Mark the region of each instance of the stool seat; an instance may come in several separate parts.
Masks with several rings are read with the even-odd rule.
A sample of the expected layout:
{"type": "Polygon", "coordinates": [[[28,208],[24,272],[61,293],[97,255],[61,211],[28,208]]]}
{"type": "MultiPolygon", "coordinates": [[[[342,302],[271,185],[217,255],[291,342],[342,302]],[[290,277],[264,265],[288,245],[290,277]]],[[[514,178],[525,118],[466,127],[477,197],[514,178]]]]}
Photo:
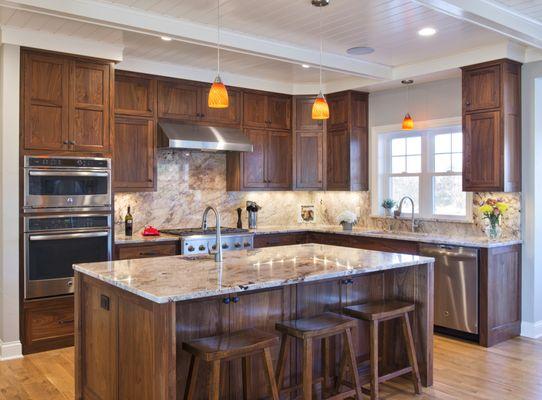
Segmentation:
{"type": "Polygon", "coordinates": [[[197,339],[183,343],[182,349],[207,361],[219,360],[227,358],[233,358],[262,350],[266,348],[275,346],[279,344],[279,337],[271,333],[253,328],[239,331],[229,334],[197,339]]]}
{"type": "Polygon", "coordinates": [[[399,317],[406,313],[413,311],[415,308],[414,304],[400,301],[392,300],[393,301],[374,302],[344,307],[343,310],[346,314],[356,318],[368,321],[377,320],[384,320],[399,317]]]}
{"type": "Polygon", "coordinates": [[[301,339],[311,338],[326,335],[330,336],[343,331],[348,328],[354,328],[356,323],[355,320],[349,317],[343,315],[327,312],[314,317],[289,321],[280,322],[276,324],[276,329],[281,332],[295,337],[301,339]]]}

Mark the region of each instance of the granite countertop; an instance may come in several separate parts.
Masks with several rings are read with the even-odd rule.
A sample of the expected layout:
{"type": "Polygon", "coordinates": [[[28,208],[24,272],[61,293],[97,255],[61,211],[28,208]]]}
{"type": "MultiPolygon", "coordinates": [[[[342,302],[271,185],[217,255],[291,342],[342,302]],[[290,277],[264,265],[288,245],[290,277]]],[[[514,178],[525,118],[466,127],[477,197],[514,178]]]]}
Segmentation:
{"type": "MultiPolygon", "coordinates": [[[[428,233],[392,232],[362,228],[355,228],[351,231],[343,231],[341,227],[333,226],[311,225],[298,225],[296,226],[273,226],[261,227],[250,231],[256,235],[261,234],[294,233],[297,232],[313,232],[330,233],[360,236],[378,238],[402,240],[426,243],[451,245],[482,248],[492,248],[517,244],[521,244],[522,240],[505,238],[497,240],[490,240],[483,236],[462,237],[438,235],[428,233]]],[[[141,232],[137,232],[133,236],[128,237],[123,234],[115,234],[115,244],[132,244],[143,243],[178,240],[178,237],[170,235],[163,234],[153,237],[146,237],[141,235],[141,232]]]]}
{"type": "Polygon", "coordinates": [[[157,303],[162,303],[222,295],[241,291],[275,287],[298,283],[406,267],[434,262],[433,258],[316,244],[304,244],[230,252],[224,252],[224,262],[217,264],[211,256],[176,256],[103,262],[73,265],[75,270],[157,303]]]}

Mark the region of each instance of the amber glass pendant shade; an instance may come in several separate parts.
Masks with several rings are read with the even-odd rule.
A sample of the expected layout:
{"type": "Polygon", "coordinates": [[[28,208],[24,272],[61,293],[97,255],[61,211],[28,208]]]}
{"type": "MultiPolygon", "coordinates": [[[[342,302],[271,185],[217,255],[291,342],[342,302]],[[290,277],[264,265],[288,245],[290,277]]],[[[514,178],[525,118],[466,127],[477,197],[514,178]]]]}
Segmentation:
{"type": "Polygon", "coordinates": [[[322,120],[329,119],[329,107],[327,102],[323,94],[322,95],[321,91],[315,100],[312,107],[312,119],[317,120],[322,120]]]}
{"type": "Polygon", "coordinates": [[[409,113],[407,113],[404,118],[402,125],[402,130],[413,130],[414,126],[414,122],[409,113]]]}
{"type": "Polygon", "coordinates": [[[227,108],[229,105],[229,98],[227,90],[225,86],[222,82],[219,75],[217,76],[211,87],[208,97],[208,108],[227,108]]]}

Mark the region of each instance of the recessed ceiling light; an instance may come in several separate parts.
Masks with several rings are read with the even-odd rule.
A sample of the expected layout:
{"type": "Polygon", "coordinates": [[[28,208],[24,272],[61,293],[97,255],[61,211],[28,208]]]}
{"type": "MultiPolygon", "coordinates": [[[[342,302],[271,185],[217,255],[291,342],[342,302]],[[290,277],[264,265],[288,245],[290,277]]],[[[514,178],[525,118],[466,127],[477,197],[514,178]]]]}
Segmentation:
{"type": "Polygon", "coordinates": [[[426,27],[419,30],[418,33],[421,36],[432,36],[436,33],[436,29],[435,29],[431,27],[426,27]]]}
{"type": "Polygon", "coordinates": [[[172,41],[172,38],[168,36],[161,36],[161,39],[164,41],[172,41]]]}
{"type": "Polygon", "coordinates": [[[356,47],[353,47],[346,50],[347,54],[354,55],[364,55],[373,53],[375,51],[373,48],[365,46],[360,46],[356,47]]]}
{"type": "Polygon", "coordinates": [[[301,64],[302,67],[307,69],[310,68],[310,65],[306,64],[301,64]]]}

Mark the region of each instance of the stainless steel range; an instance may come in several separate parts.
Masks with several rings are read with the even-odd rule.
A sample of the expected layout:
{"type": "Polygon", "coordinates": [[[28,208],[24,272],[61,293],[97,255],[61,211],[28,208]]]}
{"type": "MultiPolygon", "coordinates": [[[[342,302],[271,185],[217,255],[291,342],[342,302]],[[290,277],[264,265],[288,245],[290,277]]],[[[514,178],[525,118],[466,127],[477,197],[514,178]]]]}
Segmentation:
{"type": "MultiPolygon", "coordinates": [[[[205,229],[199,228],[185,228],[183,229],[162,229],[160,232],[173,235],[180,236],[181,240],[181,254],[208,254],[216,251],[216,228],[210,228],[205,229]]],[[[246,249],[253,249],[253,234],[246,229],[224,227],[221,228],[222,246],[223,251],[246,249]]]]}

